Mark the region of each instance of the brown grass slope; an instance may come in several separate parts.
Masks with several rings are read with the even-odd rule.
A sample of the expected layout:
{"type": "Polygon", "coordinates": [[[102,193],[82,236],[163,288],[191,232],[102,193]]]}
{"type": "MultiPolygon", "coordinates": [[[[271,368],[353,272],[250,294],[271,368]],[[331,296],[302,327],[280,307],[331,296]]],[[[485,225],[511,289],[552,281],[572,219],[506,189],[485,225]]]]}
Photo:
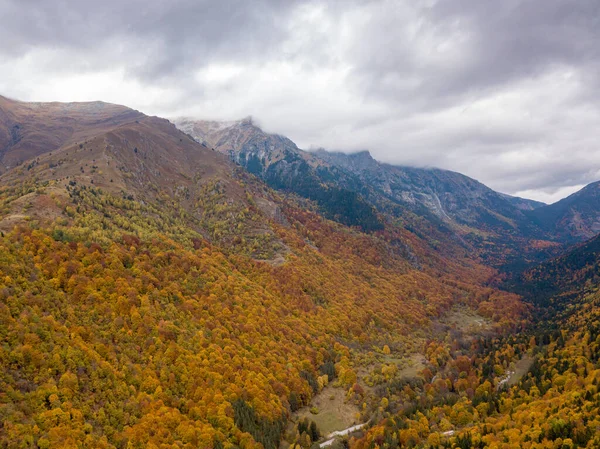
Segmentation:
{"type": "Polygon", "coordinates": [[[139,112],[123,106],[99,102],[67,103],[28,103],[13,100],[0,96],[0,173],[4,172],[27,160],[69,144],[86,137],[108,130],[125,123],[133,122],[144,116],[139,112]]]}
{"type": "Polygon", "coordinates": [[[256,179],[239,169],[223,155],[197,143],[165,119],[140,115],[137,119],[118,125],[107,131],[87,128],[88,136],[79,140],[70,139],[68,144],[29,160],[0,176],[0,187],[14,192],[21,189],[14,201],[4,201],[4,209],[0,215],[0,228],[6,231],[25,221],[35,220],[47,223],[63,215],[65,201],[73,194],[73,190],[86,189],[98,189],[116,196],[133,199],[140,204],[151,204],[158,209],[177,210],[185,226],[199,232],[207,239],[226,247],[241,243],[254,249],[247,249],[246,253],[260,259],[275,257],[280,253],[273,248],[282,249],[273,235],[272,224],[282,220],[281,208],[274,202],[273,194],[256,179]],[[22,189],[27,183],[46,186],[43,193],[33,189],[22,189]]]}

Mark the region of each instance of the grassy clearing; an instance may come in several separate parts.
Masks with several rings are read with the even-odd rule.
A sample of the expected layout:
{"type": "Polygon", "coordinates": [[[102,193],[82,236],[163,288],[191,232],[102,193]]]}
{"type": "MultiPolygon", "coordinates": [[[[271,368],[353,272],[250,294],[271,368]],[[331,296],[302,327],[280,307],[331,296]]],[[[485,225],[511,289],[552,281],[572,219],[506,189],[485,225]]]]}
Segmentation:
{"type": "Polygon", "coordinates": [[[492,325],[490,320],[480,315],[468,307],[458,306],[452,309],[447,315],[440,320],[441,323],[454,328],[464,333],[471,334],[490,330],[492,325]]]}
{"type": "Polygon", "coordinates": [[[356,415],[359,411],[355,405],[345,401],[345,393],[344,389],[331,386],[327,386],[317,395],[313,399],[310,406],[302,408],[294,414],[294,421],[307,417],[315,422],[323,435],[327,435],[332,432],[346,429],[356,423],[356,415]],[[309,411],[311,407],[315,407],[319,410],[319,414],[313,414],[309,411]]]}
{"type": "Polygon", "coordinates": [[[403,359],[399,366],[400,369],[398,374],[402,378],[411,378],[418,377],[418,373],[423,370],[426,366],[426,359],[422,354],[416,353],[407,358],[403,359]]]}
{"type": "Polygon", "coordinates": [[[514,373],[507,382],[508,386],[512,386],[518,383],[524,375],[528,373],[534,361],[534,358],[528,355],[525,355],[516,363],[514,373]]]}

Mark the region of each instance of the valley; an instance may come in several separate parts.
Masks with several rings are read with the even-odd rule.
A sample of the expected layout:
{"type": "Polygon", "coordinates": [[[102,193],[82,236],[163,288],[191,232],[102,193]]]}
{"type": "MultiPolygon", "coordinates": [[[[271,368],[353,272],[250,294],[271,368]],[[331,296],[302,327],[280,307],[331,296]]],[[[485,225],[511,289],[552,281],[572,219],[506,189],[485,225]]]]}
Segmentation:
{"type": "Polygon", "coordinates": [[[0,447],[304,449],[322,447],[362,449],[418,447],[426,448],[597,447],[600,368],[598,361],[598,275],[596,184],[552,205],[503,195],[464,175],[444,170],[394,166],[378,162],[367,152],[352,154],[301,150],[288,138],[263,132],[251,119],[224,123],[151,117],[125,107],[101,103],[26,103],[2,98],[0,102],[0,383],[0,447]]]}

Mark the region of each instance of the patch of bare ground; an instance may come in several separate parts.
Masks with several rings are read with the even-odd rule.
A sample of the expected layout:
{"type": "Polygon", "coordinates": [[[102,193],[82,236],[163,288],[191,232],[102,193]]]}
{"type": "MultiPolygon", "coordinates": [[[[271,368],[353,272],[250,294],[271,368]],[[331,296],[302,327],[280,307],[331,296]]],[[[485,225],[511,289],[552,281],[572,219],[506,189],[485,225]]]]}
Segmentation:
{"type": "Polygon", "coordinates": [[[10,232],[14,227],[24,223],[30,219],[30,217],[25,215],[19,214],[12,214],[4,217],[0,220],[0,231],[6,232],[10,232]]]}
{"type": "Polygon", "coordinates": [[[287,262],[283,254],[277,254],[271,259],[264,260],[260,259],[255,260],[259,262],[267,263],[275,267],[278,267],[283,265],[287,262]]]}
{"type": "Polygon", "coordinates": [[[253,259],[257,262],[266,263],[274,267],[278,267],[284,265],[287,261],[286,257],[291,253],[290,249],[281,239],[277,239],[273,245],[273,246],[277,247],[277,251],[274,256],[269,259],[253,259]]]}

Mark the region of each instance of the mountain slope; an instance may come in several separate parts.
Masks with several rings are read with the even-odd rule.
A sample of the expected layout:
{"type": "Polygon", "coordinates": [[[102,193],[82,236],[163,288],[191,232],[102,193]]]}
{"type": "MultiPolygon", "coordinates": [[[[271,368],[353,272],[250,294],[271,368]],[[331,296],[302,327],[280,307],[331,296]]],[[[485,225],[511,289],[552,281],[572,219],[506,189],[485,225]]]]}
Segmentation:
{"type": "Polygon", "coordinates": [[[301,150],[287,138],[264,132],[249,119],[236,122],[213,122],[178,119],[176,125],[197,140],[227,155],[233,160],[266,181],[271,187],[316,200],[325,210],[332,209],[331,205],[350,204],[341,214],[331,212],[328,216],[347,224],[357,224],[368,230],[379,230],[384,222],[400,224],[430,242],[438,241],[448,245],[476,251],[496,265],[514,263],[525,251],[527,260],[534,261],[556,251],[557,245],[540,241],[551,238],[524,213],[543,204],[498,193],[478,182],[461,174],[444,170],[394,166],[378,162],[367,152],[348,154],[323,151],[307,152],[301,150]],[[376,223],[368,207],[374,207],[382,217],[376,223]]]}
{"type": "Polygon", "coordinates": [[[600,235],[584,243],[576,245],[560,256],[544,262],[526,270],[508,286],[512,290],[517,292],[539,306],[548,307],[550,298],[554,298],[554,305],[560,307],[568,307],[572,298],[577,295],[582,293],[585,289],[600,283],[600,235]]]}
{"type": "Polygon", "coordinates": [[[588,185],[579,191],[553,204],[527,212],[538,225],[562,240],[572,242],[588,239],[600,233],[600,181],[588,185]]]}
{"type": "Polygon", "coordinates": [[[263,179],[271,187],[288,192],[292,192],[316,202],[327,216],[349,226],[358,226],[367,231],[383,230],[383,225],[372,205],[365,201],[364,194],[368,187],[352,176],[300,149],[290,140],[282,136],[265,133],[253,123],[251,119],[225,123],[184,119],[174,121],[178,127],[198,141],[224,154],[251,173],[263,179]]]}
{"type": "Polygon", "coordinates": [[[16,101],[0,96],[0,173],[5,171],[27,160],[32,159],[44,153],[57,149],[66,144],[71,143],[102,131],[107,130],[124,123],[132,122],[144,116],[137,111],[121,106],[99,102],[79,103],[28,103],[16,101]]]}
{"type": "Polygon", "coordinates": [[[500,193],[501,196],[519,209],[524,211],[533,210],[546,206],[547,204],[539,201],[517,197],[505,194],[500,193]]]}
{"type": "Polygon", "coordinates": [[[250,154],[255,155],[257,159],[261,161],[260,169],[249,163],[249,171],[255,174],[260,174],[262,169],[267,169],[272,164],[283,159],[291,153],[302,155],[310,159],[310,156],[300,151],[290,139],[279,135],[265,133],[249,118],[238,121],[229,122],[201,121],[182,118],[174,121],[177,127],[205,145],[228,155],[233,159],[240,160],[250,154]]]}
{"type": "MultiPolygon", "coordinates": [[[[279,208],[270,199],[270,194],[263,194],[263,186],[253,186],[251,179],[246,179],[247,189],[242,186],[245,176],[235,174],[235,167],[223,156],[197,143],[179,131],[167,120],[151,117],[139,116],[137,120],[115,127],[111,130],[42,155],[31,162],[6,173],[2,178],[4,185],[23,188],[31,178],[38,183],[52,183],[50,190],[54,196],[64,198],[84,189],[102,189],[104,192],[159,207],[177,207],[182,217],[182,224],[225,246],[244,248],[258,258],[275,256],[277,245],[268,221],[270,215],[277,215],[279,208]],[[252,207],[248,195],[255,192],[257,204],[252,207]],[[205,210],[217,206],[220,210],[209,213],[205,210]]],[[[47,196],[34,196],[26,201],[22,199],[5,206],[6,214],[0,221],[0,227],[9,230],[19,220],[59,215],[60,211],[51,202],[46,207],[47,196]]]]}
{"type": "Polygon", "coordinates": [[[470,225],[483,230],[492,230],[496,229],[511,230],[521,227],[527,226],[523,215],[505,196],[490,189],[478,182],[461,174],[445,170],[394,166],[378,162],[367,152],[349,154],[318,151],[317,155],[327,161],[347,169],[396,201],[409,205],[415,208],[423,207],[441,218],[452,220],[459,224],[470,225]]]}

